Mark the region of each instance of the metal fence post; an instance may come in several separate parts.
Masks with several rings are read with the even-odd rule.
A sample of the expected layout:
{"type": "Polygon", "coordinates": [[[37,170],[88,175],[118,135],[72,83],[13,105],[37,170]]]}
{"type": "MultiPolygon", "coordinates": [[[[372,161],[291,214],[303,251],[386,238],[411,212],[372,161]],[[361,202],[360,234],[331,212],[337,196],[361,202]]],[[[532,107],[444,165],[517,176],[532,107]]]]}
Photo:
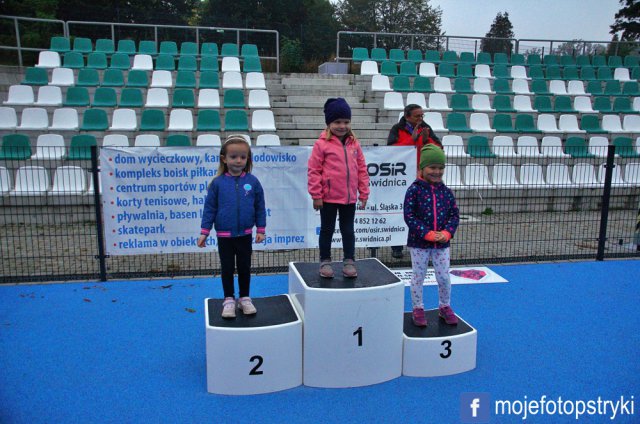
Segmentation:
{"type": "Polygon", "coordinates": [[[604,259],[604,254],[606,238],[608,219],[610,200],[612,178],[614,163],[615,149],[615,145],[609,145],[607,152],[607,159],[605,167],[605,172],[604,189],[602,198],[601,215],[596,260],[601,261],[604,259]]]}
{"type": "Polygon", "coordinates": [[[94,190],[94,206],[95,212],[98,249],[98,254],[95,258],[99,260],[100,272],[100,281],[107,281],[106,272],[106,258],[104,244],[104,240],[102,214],[100,196],[99,170],[98,165],[98,150],[97,146],[91,146],[91,167],[94,190]]]}

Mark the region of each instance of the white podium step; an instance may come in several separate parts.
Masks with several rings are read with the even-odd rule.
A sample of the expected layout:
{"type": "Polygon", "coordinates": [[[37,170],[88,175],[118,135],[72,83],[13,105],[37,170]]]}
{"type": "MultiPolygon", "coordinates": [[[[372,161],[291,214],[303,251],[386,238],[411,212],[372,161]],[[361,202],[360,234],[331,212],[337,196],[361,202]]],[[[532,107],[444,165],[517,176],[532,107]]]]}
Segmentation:
{"type": "Polygon", "coordinates": [[[412,321],[412,315],[409,311],[404,314],[404,325],[403,376],[430,377],[452,375],[474,369],[476,365],[477,331],[458,316],[460,322],[455,326],[446,324],[443,319],[438,317],[438,310],[424,310],[428,323],[427,327],[416,327],[412,321]]]}
{"type": "Polygon", "coordinates": [[[258,311],[255,315],[244,316],[239,310],[235,319],[223,319],[221,315],[223,299],[205,299],[207,382],[207,388],[210,393],[233,395],[247,395],[274,392],[302,385],[302,322],[288,295],[277,296],[252,299],[258,311]]]}
{"type": "Polygon", "coordinates": [[[303,371],[303,381],[305,385],[317,387],[356,387],[384,382],[400,376],[402,372],[402,337],[404,294],[404,285],[389,269],[376,259],[364,259],[356,262],[358,278],[343,278],[342,273],[342,262],[332,263],[336,275],[332,280],[319,277],[319,263],[290,262],[289,271],[289,293],[304,322],[303,371]]]}

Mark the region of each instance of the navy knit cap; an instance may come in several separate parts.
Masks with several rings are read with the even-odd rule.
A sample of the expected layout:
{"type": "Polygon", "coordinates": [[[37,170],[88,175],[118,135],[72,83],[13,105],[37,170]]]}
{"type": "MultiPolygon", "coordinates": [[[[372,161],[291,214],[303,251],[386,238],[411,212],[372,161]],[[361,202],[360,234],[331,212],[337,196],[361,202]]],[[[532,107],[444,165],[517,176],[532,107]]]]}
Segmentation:
{"type": "Polygon", "coordinates": [[[341,119],[351,119],[351,109],[350,107],[344,98],[329,98],[326,102],[324,106],[325,121],[327,125],[336,120],[341,119]]]}

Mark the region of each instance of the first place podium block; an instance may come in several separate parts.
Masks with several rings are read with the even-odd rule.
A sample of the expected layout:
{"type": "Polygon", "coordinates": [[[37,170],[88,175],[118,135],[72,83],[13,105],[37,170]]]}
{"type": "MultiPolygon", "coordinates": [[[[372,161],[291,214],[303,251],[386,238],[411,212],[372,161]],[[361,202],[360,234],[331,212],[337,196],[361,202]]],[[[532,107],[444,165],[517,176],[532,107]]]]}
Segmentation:
{"type": "Polygon", "coordinates": [[[205,299],[207,382],[207,388],[209,393],[232,395],[246,395],[268,393],[296,387],[302,384],[302,321],[294,308],[288,295],[252,299],[258,314],[245,316],[238,310],[236,319],[223,319],[221,315],[223,299],[205,299]]]}
{"type": "Polygon", "coordinates": [[[417,377],[431,377],[451,375],[460,373],[474,369],[476,365],[477,331],[458,316],[459,321],[457,325],[447,325],[438,315],[438,309],[424,311],[428,322],[427,327],[416,327],[412,321],[412,312],[404,313],[404,330],[403,375],[417,377]]]}
{"type": "Polygon", "coordinates": [[[303,383],[308,386],[333,388],[365,386],[390,380],[399,377],[402,371],[402,336],[404,296],[404,283],[377,259],[364,259],[356,262],[358,278],[344,278],[342,274],[342,262],[332,262],[335,275],[331,280],[319,277],[319,263],[290,262],[289,271],[289,293],[304,322],[303,371],[303,383]]]}

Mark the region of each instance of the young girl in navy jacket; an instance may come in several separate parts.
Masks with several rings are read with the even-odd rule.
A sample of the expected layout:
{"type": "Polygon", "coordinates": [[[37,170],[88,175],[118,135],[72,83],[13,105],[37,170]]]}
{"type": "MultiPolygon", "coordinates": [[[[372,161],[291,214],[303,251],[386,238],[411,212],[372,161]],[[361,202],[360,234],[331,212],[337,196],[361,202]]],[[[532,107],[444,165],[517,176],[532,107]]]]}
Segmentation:
{"type": "Polygon", "coordinates": [[[423,299],[423,284],[430,258],[435,269],[439,298],[439,315],[447,324],[456,325],[458,320],[450,305],[451,287],[449,273],[450,263],[449,242],[457,229],[459,222],[459,212],[453,192],[442,182],[445,165],[445,155],[441,148],[434,145],[427,145],[422,148],[420,158],[420,175],[406,192],[404,203],[404,218],[409,230],[407,245],[411,255],[413,273],[410,288],[413,307],[413,321],[416,326],[426,326],[427,322],[425,317],[423,299]]]}
{"type": "Polygon", "coordinates": [[[235,318],[236,307],[246,315],[255,314],[256,310],[249,295],[252,248],[252,227],[257,226],[256,243],[261,243],[265,238],[266,214],[264,191],[258,179],[250,173],[252,169],[251,148],[242,136],[229,136],[220,150],[220,162],[217,174],[209,185],[204,207],[201,225],[201,234],[197,242],[199,247],[204,247],[211,230],[215,225],[219,255],[221,264],[221,276],[224,294],[222,318],[235,318]],[[239,298],[236,305],[234,292],[234,272],[237,263],[239,298]]]}

